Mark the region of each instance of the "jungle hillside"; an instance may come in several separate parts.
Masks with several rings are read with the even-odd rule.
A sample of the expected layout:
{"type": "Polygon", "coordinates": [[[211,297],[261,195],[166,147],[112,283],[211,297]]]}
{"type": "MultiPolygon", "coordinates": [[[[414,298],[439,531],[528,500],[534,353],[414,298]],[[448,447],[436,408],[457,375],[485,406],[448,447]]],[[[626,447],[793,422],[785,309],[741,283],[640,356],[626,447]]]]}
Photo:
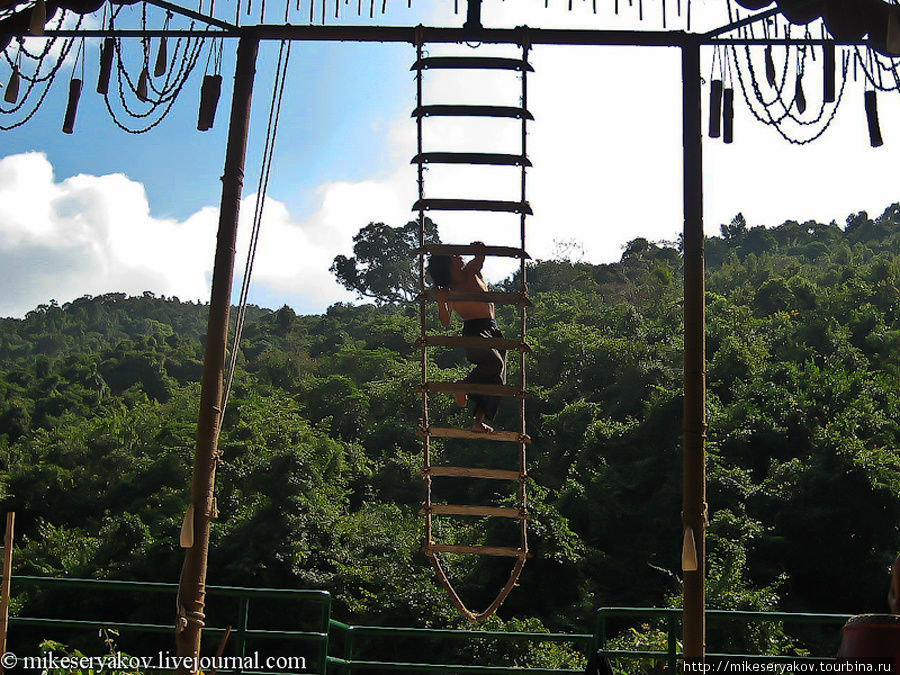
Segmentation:
{"type": "MultiPolygon", "coordinates": [[[[890,566],[900,547],[900,208],[896,203],[875,219],[861,211],[841,223],[787,222],[771,228],[747,223],[740,214],[707,239],[708,481],[708,600],[710,608],[855,613],[885,611],[890,566]]],[[[463,626],[420,550],[423,533],[419,397],[419,323],[412,228],[372,223],[360,230],[353,255],[337,257],[331,271],[367,302],[334,305],[320,316],[250,306],[243,330],[233,388],[223,420],[208,583],[218,585],[326,589],[334,598],[334,618],[350,623],[416,626],[463,626]]],[[[633,239],[616,263],[595,265],[564,257],[529,262],[529,446],[530,558],[517,587],[489,626],[517,629],[589,632],[599,606],[677,606],[681,575],[682,257],[678,244],[633,239]]],[[[17,513],[16,575],[177,582],[183,559],[178,536],[188,499],[208,306],[147,293],[139,297],[112,294],[38,306],[23,319],[0,319],[0,507],[17,513]]],[[[450,561],[450,571],[473,606],[484,605],[508,577],[509,562],[466,558],[450,561]]],[[[447,441],[435,450],[448,464],[515,468],[512,444],[447,441]]],[[[445,479],[434,493],[449,504],[514,504],[514,488],[445,479]]],[[[446,518],[438,532],[445,542],[500,542],[517,534],[512,524],[446,518]]],[[[430,377],[453,382],[469,370],[460,350],[430,350],[430,377]]],[[[171,601],[104,608],[125,619],[151,612],[162,623],[172,622],[171,601]]],[[[449,396],[434,396],[431,415],[449,426],[469,426],[468,418],[449,396]]],[[[774,628],[765,634],[733,637],[758,650],[787,650],[794,639],[774,628]]],[[[59,600],[24,590],[15,597],[13,613],[40,613],[59,600]]],[[[503,334],[516,335],[518,314],[512,307],[496,308],[503,334]]],[[[518,412],[511,401],[503,403],[495,423],[501,429],[515,429],[518,412]]],[[[458,335],[460,322],[442,330],[431,307],[434,331],[458,335]]],[[[644,626],[631,633],[653,641],[654,627],[644,626]]],[[[519,287],[515,275],[497,287],[519,287]]]]}

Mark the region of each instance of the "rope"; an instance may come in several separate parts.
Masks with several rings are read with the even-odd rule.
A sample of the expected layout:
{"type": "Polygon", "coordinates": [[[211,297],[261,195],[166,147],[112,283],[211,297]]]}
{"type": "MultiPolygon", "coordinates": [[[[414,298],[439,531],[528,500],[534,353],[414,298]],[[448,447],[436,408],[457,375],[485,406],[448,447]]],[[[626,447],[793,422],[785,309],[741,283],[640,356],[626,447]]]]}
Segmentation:
{"type": "Polygon", "coordinates": [[[251,277],[254,266],[269,180],[274,154],[274,150],[287,74],[291,45],[290,41],[282,40],[280,44],[275,77],[275,84],[271,101],[262,164],[257,191],[253,223],[251,233],[251,239],[243,276],[237,315],[234,339],[230,354],[220,409],[219,421],[220,429],[232,387],[241,337],[246,315],[251,277]]]}

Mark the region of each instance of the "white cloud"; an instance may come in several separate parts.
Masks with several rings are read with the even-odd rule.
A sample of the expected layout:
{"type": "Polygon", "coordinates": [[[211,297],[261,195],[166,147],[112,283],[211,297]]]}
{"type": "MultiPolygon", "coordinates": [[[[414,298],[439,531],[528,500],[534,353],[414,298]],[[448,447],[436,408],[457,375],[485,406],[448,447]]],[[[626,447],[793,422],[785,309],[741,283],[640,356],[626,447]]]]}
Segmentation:
{"type": "Polygon", "coordinates": [[[82,295],[119,291],[137,293],[147,290],[189,298],[208,296],[208,268],[212,253],[212,219],[205,209],[183,223],[151,217],[143,187],[120,174],[101,176],[78,175],[56,183],[51,164],[41,152],[9,156],[0,161],[0,267],[7,271],[0,283],[0,315],[19,315],[52,298],[64,303],[82,295]]]}
{"type": "MultiPolygon", "coordinates": [[[[320,312],[333,302],[353,300],[354,296],[338,285],[329,270],[333,258],[338,254],[352,255],[352,237],[368,222],[403,223],[410,219],[409,207],[413,188],[403,189],[410,183],[404,174],[410,172],[405,167],[382,181],[344,182],[329,183],[319,188],[319,209],[305,221],[299,222],[292,218],[284,204],[269,198],[266,203],[252,279],[251,301],[256,297],[278,297],[277,304],[286,303],[303,312],[320,312]]],[[[244,199],[241,216],[242,224],[239,251],[246,251],[252,222],[255,194],[244,199]]],[[[239,275],[243,269],[246,253],[239,255],[239,275]]]]}
{"type": "MultiPolygon", "coordinates": [[[[0,268],[6,272],[0,281],[0,316],[19,316],[52,298],[63,303],[81,296],[113,292],[140,293],[146,290],[193,300],[208,300],[219,209],[206,206],[182,222],[152,216],[143,186],[120,174],[101,176],[79,175],[57,182],[51,164],[42,152],[8,156],[0,161],[0,268]]],[[[409,217],[410,196],[403,191],[409,169],[405,168],[383,182],[331,183],[320,187],[320,208],[304,223],[293,219],[283,203],[269,198],[266,205],[254,267],[251,297],[276,298],[303,311],[320,311],[333,302],[353,298],[335,282],[328,269],[335,254],[352,250],[352,236],[369,221],[400,222],[409,217]]],[[[243,199],[235,270],[238,277],[243,273],[255,205],[255,194],[243,199]]]]}

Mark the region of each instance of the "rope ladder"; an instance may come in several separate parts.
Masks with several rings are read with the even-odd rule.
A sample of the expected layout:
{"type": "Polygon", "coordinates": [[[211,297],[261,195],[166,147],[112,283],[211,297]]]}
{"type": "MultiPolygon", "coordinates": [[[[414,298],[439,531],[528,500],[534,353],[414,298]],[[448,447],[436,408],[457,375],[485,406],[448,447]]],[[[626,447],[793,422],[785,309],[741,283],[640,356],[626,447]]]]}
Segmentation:
{"type": "Polygon", "coordinates": [[[523,41],[521,59],[465,56],[425,56],[420,32],[416,42],[416,62],[412,67],[416,80],[416,108],[412,114],[417,124],[417,153],[411,162],[417,165],[418,197],[413,209],[418,212],[419,240],[418,260],[419,282],[421,383],[417,389],[421,396],[420,434],[422,438],[425,530],[422,549],[431,561],[438,579],[461,614],[473,622],[486,619],[495,613],[515,586],[529,554],[527,532],[528,521],[526,448],[530,440],[526,430],[525,406],[526,392],[526,328],[528,300],[526,278],[526,218],[532,211],[526,199],[526,169],[531,166],[526,153],[527,123],[533,118],[527,109],[527,73],[534,70],[528,62],[530,45],[523,41]],[[519,339],[432,335],[427,332],[428,305],[436,299],[436,292],[426,286],[426,255],[469,255],[478,253],[490,256],[519,258],[519,292],[449,292],[449,301],[477,301],[518,306],[519,313],[519,339]],[[521,124],[521,152],[517,154],[443,152],[425,152],[423,148],[423,120],[429,117],[489,117],[519,120],[521,124]],[[438,69],[512,71],[519,74],[521,82],[521,106],[423,105],[423,77],[425,71],[438,69]],[[516,201],[426,198],[423,172],[428,164],[457,164],[520,167],[520,199],[516,201]],[[518,352],[520,381],[517,386],[429,381],[427,364],[428,349],[437,347],[499,349],[511,353],[518,352]],[[428,244],[426,240],[425,216],[427,211],[475,211],[519,214],[519,247],[428,244]],[[432,425],[429,413],[429,396],[436,393],[460,393],[512,397],[518,401],[518,428],[514,431],[479,432],[474,430],[432,425]],[[454,587],[442,563],[441,553],[509,557],[515,559],[509,578],[486,609],[480,612],[469,610],[454,587]],[[433,519],[444,515],[518,519],[519,542],[517,547],[447,544],[434,541],[433,519]],[[510,443],[518,445],[518,466],[514,469],[495,469],[457,466],[435,465],[432,438],[479,440],[510,443]],[[517,507],[442,504],[433,502],[432,486],[434,477],[450,477],[456,479],[490,479],[517,483],[517,507]]]}

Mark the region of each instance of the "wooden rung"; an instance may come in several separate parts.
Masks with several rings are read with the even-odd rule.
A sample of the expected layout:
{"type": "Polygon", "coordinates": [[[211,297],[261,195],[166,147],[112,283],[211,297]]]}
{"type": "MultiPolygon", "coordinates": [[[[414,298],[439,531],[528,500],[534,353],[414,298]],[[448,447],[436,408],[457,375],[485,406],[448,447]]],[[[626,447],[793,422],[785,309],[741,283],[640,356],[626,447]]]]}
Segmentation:
{"type": "Polygon", "coordinates": [[[521,474],[517,471],[467,467],[445,466],[432,466],[422,471],[424,475],[448,477],[464,477],[518,481],[521,479],[527,479],[527,475],[521,474]]]}
{"type": "Polygon", "coordinates": [[[442,57],[425,57],[417,60],[409,70],[448,69],[508,70],[533,72],[533,67],[527,62],[522,59],[518,59],[494,57],[461,57],[446,56],[442,57]]]}
{"type": "Polygon", "coordinates": [[[531,348],[524,342],[520,340],[503,338],[483,338],[475,336],[427,336],[417,341],[417,345],[436,346],[482,349],[496,349],[531,352],[531,348]]]}
{"type": "Polygon", "coordinates": [[[495,556],[518,557],[530,557],[530,554],[521,549],[509,547],[483,546],[455,545],[432,544],[423,548],[424,550],[439,553],[445,552],[450,553],[473,554],[495,556]]]}
{"type": "Polygon", "coordinates": [[[462,164],[496,166],[508,166],[531,167],[532,163],[526,156],[506,153],[445,152],[424,152],[414,156],[410,164],[462,164]]]}
{"type": "Polygon", "coordinates": [[[476,255],[480,254],[493,256],[506,257],[512,257],[530,259],[530,257],[524,249],[516,247],[496,246],[451,245],[443,244],[433,244],[417,249],[417,253],[444,255],[476,255]]]}
{"type": "Polygon", "coordinates": [[[514,431],[495,431],[488,433],[476,431],[469,429],[464,429],[448,427],[436,427],[432,426],[424,430],[420,430],[420,435],[427,435],[432,437],[453,438],[487,440],[503,442],[521,442],[530,443],[532,439],[527,435],[522,435],[514,431]]]}
{"type": "Polygon", "coordinates": [[[502,517],[523,520],[529,520],[530,516],[526,513],[516,508],[506,507],[481,506],[471,505],[459,505],[433,504],[429,507],[423,508],[419,513],[431,513],[435,515],[456,515],[469,516],[502,517]]]}
{"type": "Polygon", "coordinates": [[[452,393],[463,393],[480,395],[512,397],[523,398],[527,397],[527,393],[519,387],[504,385],[477,384],[464,382],[436,382],[432,381],[418,386],[417,391],[452,393]]]}
{"type": "Polygon", "coordinates": [[[521,107],[478,105],[452,105],[425,105],[417,107],[412,113],[411,117],[486,117],[534,120],[533,115],[527,110],[521,107]]]}
{"type": "MultiPolygon", "coordinates": [[[[449,302],[463,301],[493,303],[503,305],[511,305],[530,306],[531,302],[527,296],[521,293],[487,292],[465,291],[448,291],[448,298],[449,302]]],[[[431,288],[426,290],[424,294],[419,296],[419,300],[429,300],[434,301],[437,297],[435,289],[431,288]]]]}
{"type": "Polygon", "coordinates": [[[504,200],[488,200],[453,198],[425,198],[416,201],[412,210],[417,211],[439,210],[444,211],[481,211],[511,213],[532,215],[533,212],[528,202],[504,200]]]}

